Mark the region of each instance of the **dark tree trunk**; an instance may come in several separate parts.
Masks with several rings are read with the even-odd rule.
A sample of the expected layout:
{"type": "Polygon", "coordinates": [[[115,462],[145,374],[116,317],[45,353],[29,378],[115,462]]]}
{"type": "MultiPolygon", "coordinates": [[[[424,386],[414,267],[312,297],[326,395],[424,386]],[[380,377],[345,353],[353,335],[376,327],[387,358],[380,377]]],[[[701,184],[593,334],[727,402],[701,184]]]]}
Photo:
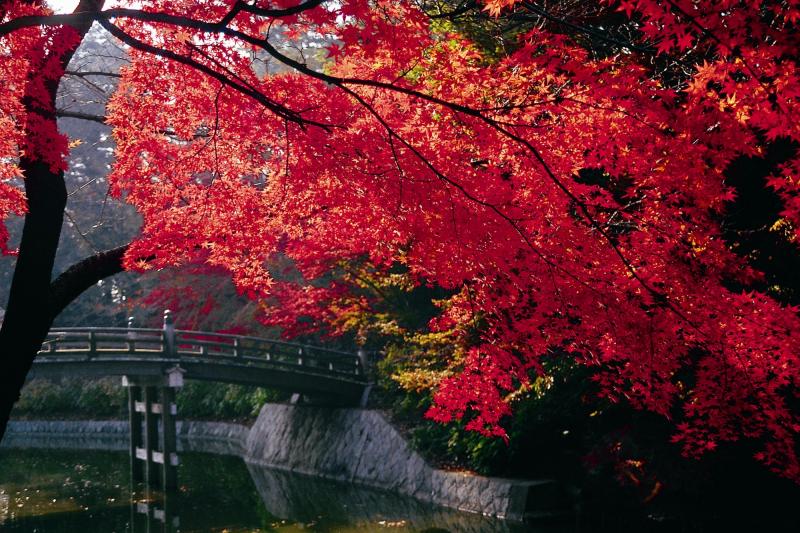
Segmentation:
{"type": "MultiPolygon", "coordinates": [[[[23,173],[28,207],[5,315],[0,332],[0,441],[4,435],[11,410],[18,398],[28,372],[54,319],[54,302],[51,292],[52,272],[62,226],[67,197],[63,171],[53,171],[43,159],[43,152],[49,148],[33,145],[25,148],[26,152],[19,162],[23,173]]],[[[35,135],[43,120],[56,126],[55,103],[60,78],[52,72],[52,61],[57,61],[63,71],[73,56],[75,49],[60,51],[58,56],[51,55],[59,48],[48,45],[44,40],[33,49],[25,96],[23,101],[29,119],[25,127],[26,136],[35,135]],[[47,92],[42,97],[41,88],[47,92]]],[[[62,27],[51,37],[56,43],[63,39],[73,42],[74,32],[78,32],[80,42],[90,28],[92,21],[89,17],[76,23],[71,27],[62,27]]],[[[75,10],[76,13],[100,10],[104,0],[81,0],[75,10]]]]}
{"type": "MultiPolygon", "coordinates": [[[[99,281],[122,271],[122,258],[128,246],[124,245],[86,258],[73,265],[51,282],[50,278],[58,239],[58,231],[53,236],[53,230],[62,224],[63,208],[52,202],[42,207],[42,216],[28,214],[22,241],[29,235],[34,246],[20,246],[20,254],[14,276],[6,319],[0,331],[0,364],[7,369],[0,376],[0,440],[2,440],[12,408],[17,399],[35,357],[52,323],[65,307],[84,291],[99,281]],[[26,268],[27,263],[33,265],[31,270],[26,268]],[[33,268],[40,269],[32,276],[33,268]],[[26,251],[23,263],[22,249],[26,251]],[[30,251],[32,247],[37,249],[35,253],[30,251]],[[45,244],[50,239],[50,245],[45,244]]],[[[66,198],[62,176],[50,176],[54,178],[49,184],[61,182],[63,195],[52,189],[48,194],[48,199],[66,198]]]]}
{"type": "Polygon", "coordinates": [[[25,185],[29,210],[26,216],[4,321],[0,330],[0,356],[3,369],[0,375],[0,440],[4,434],[10,412],[17,399],[34,359],[52,323],[53,315],[51,308],[50,285],[54,261],[62,225],[67,196],[63,172],[53,173],[45,163],[23,160],[21,166],[25,176],[25,185]]]}

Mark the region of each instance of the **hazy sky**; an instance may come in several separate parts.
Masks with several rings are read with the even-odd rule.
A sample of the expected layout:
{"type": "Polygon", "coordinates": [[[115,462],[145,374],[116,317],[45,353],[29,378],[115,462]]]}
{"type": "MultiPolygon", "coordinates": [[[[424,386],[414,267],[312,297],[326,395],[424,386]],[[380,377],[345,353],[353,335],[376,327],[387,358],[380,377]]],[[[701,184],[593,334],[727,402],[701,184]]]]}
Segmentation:
{"type": "Polygon", "coordinates": [[[67,13],[72,12],[77,5],[79,0],[46,0],[46,3],[58,13],[67,13]]]}

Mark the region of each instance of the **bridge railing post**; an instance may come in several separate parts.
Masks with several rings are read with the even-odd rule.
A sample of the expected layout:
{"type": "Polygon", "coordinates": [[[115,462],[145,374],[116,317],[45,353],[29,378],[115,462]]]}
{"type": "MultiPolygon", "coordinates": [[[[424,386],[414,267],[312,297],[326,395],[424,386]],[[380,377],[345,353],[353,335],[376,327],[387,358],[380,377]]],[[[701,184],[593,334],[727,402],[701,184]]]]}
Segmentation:
{"type": "Polygon", "coordinates": [[[303,366],[304,364],[304,354],[303,349],[302,347],[298,349],[298,365],[303,366]]]}
{"type": "Polygon", "coordinates": [[[367,370],[368,357],[367,353],[363,348],[359,348],[357,352],[357,362],[355,374],[359,375],[365,375],[367,370]]]}
{"type": "Polygon", "coordinates": [[[128,331],[126,336],[127,338],[127,346],[128,352],[132,353],[135,352],[135,332],[133,331],[134,327],[134,322],[135,318],[131,315],[127,320],[127,327],[128,331]]]}
{"type": "Polygon", "coordinates": [[[88,333],[89,351],[88,349],[87,359],[92,359],[96,354],[96,340],[95,333],[92,329],[88,333]]]}
{"type": "Polygon", "coordinates": [[[164,355],[168,357],[173,357],[177,355],[176,336],[175,327],[171,311],[168,309],[164,311],[163,330],[163,347],[164,355]]]}

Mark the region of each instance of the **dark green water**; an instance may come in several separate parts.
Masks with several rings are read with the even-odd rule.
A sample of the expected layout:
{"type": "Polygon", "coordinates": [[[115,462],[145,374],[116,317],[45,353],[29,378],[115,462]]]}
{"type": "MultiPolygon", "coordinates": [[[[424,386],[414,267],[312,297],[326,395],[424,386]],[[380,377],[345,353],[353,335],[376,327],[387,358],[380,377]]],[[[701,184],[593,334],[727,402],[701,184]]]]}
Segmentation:
{"type": "Polygon", "coordinates": [[[49,533],[196,532],[365,532],[394,531],[428,533],[458,532],[515,533],[524,531],[549,532],[562,529],[529,528],[427,505],[407,497],[265,469],[246,464],[239,458],[193,453],[182,453],[179,474],[180,491],[169,496],[130,484],[128,455],[120,452],[17,449],[0,449],[0,531],[49,533]]]}

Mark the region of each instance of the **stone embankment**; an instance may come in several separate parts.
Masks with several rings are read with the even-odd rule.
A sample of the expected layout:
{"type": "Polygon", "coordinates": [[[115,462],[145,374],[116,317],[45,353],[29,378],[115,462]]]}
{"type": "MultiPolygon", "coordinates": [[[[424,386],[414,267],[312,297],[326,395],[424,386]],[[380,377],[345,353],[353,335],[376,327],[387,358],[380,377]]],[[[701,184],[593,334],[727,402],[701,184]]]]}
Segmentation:
{"type": "MultiPolygon", "coordinates": [[[[129,451],[129,425],[127,421],[76,421],[11,420],[9,424],[2,446],[12,448],[43,448],[129,451]]],[[[179,421],[177,425],[178,451],[193,451],[245,457],[245,448],[250,428],[245,425],[216,422],[179,421]]]]}
{"type": "Polygon", "coordinates": [[[264,466],[380,488],[413,496],[418,499],[461,510],[514,520],[559,514],[568,510],[565,491],[554,481],[528,481],[486,477],[465,473],[442,471],[427,464],[379,411],[360,409],[337,409],[271,404],[264,407],[250,431],[247,443],[247,460],[264,466]]]}
{"type": "MultiPolygon", "coordinates": [[[[431,467],[410,446],[380,412],[372,410],[298,406],[279,404],[266,404],[252,427],[218,422],[178,422],[179,450],[196,451],[236,455],[255,465],[377,488],[412,496],[419,500],[457,509],[516,521],[563,514],[569,511],[569,499],[564,489],[555,482],[547,480],[533,481],[486,477],[465,473],[445,471],[431,467]]],[[[128,423],[123,421],[11,421],[3,445],[11,447],[44,447],[128,450],[128,423]]]]}

